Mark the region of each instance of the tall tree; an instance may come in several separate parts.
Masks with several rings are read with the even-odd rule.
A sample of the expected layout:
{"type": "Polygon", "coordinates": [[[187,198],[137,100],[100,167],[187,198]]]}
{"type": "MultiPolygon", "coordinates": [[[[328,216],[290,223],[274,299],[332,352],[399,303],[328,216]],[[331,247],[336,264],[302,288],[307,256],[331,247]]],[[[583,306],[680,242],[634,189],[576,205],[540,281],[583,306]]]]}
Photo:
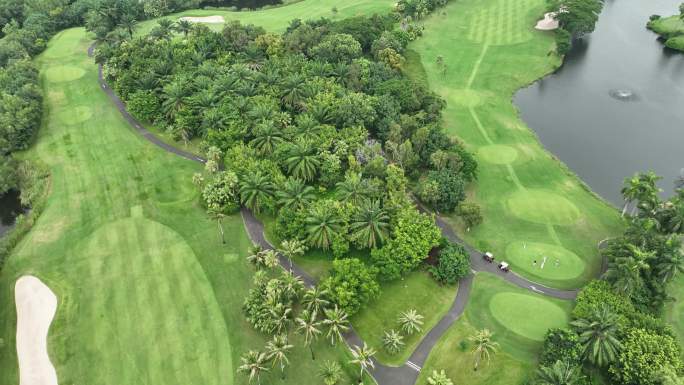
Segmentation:
{"type": "Polygon", "coordinates": [[[583,318],[576,320],[571,323],[577,331],[580,337],[580,342],[584,349],[584,357],[590,362],[600,367],[603,367],[615,361],[617,356],[623,346],[617,337],[617,324],[616,315],[612,313],[607,306],[603,306],[595,312],[590,318],[583,318]]]}
{"type": "Polygon", "coordinates": [[[305,292],[303,296],[302,303],[308,311],[315,313],[320,314],[324,312],[324,308],[328,306],[329,302],[327,299],[328,293],[326,290],[317,285],[311,288],[305,292]]]}
{"type": "Polygon", "coordinates": [[[325,310],[325,314],[326,318],[323,320],[323,324],[327,326],[328,330],[326,336],[330,339],[332,346],[338,341],[342,341],[343,337],[343,333],[350,329],[348,317],[345,311],[341,309],[335,304],[334,308],[325,310]]]}
{"type": "Polygon", "coordinates": [[[268,360],[266,354],[262,352],[254,351],[250,351],[241,357],[241,364],[238,369],[239,372],[246,373],[249,377],[250,384],[254,378],[257,380],[258,384],[261,384],[260,379],[261,374],[269,370],[266,366],[268,360]]]}
{"type": "Polygon", "coordinates": [[[313,246],[327,250],[331,245],[335,236],[339,235],[339,233],[342,227],[342,219],[333,211],[320,207],[316,207],[305,219],[307,235],[307,241],[313,246]]]}
{"type": "Polygon", "coordinates": [[[314,179],[320,165],[320,160],[313,145],[310,141],[302,140],[296,140],[290,148],[284,160],[284,163],[289,173],[296,178],[306,181],[310,181],[314,179]]]}
{"type": "Polygon", "coordinates": [[[389,232],[389,215],[381,207],[379,201],[369,201],[359,208],[356,214],[353,216],[350,228],[352,238],[362,247],[375,248],[384,242],[389,232]]]}
{"type": "Polygon", "coordinates": [[[364,342],[363,347],[355,346],[352,350],[353,359],[349,362],[358,365],[360,369],[359,379],[358,381],[360,385],[363,381],[363,374],[371,368],[375,368],[373,357],[376,353],[374,349],[370,347],[364,342]]]}
{"type": "Polygon", "coordinates": [[[274,194],[274,187],[268,176],[258,171],[253,172],[248,172],[241,180],[239,189],[242,203],[256,212],[260,212],[271,200],[274,194]]]}
{"type": "Polygon", "coordinates": [[[282,241],[280,247],[278,251],[289,260],[290,268],[291,270],[293,266],[292,259],[301,256],[305,253],[307,249],[305,245],[300,241],[296,239],[282,241]]]}
{"type": "Polygon", "coordinates": [[[315,311],[303,310],[300,317],[295,320],[298,326],[297,331],[301,333],[304,337],[305,346],[309,347],[311,354],[312,360],[315,360],[314,350],[312,345],[321,333],[320,327],[323,323],[317,319],[317,314],[315,311]]]}
{"type": "Polygon", "coordinates": [[[473,352],[475,358],[474,367],[474,371],[477,371],[482,360],[489,361],[491,356],[497,352],[499,344],[492,340],[492,333],[487,329],[483,329],[478,331],[472,336],[469,339],[474,343],[473,352]]]}
{"type": "Polygon", "coordinates": [[[279,189],[275,192],[278,199],[278,204],[283,207],[288,208],[301,208],[313,201],[316,197],[314,188],[305,184],[302,180],[295,178],[288,178],[279,189]]]}
{"type": "Polygon", "coordinates": [[[266,347],[266,351],[269,359],[272,360],[274,366],[276,362],[279,364],[281,371],[282,379],[285,379],[285,366],[289,364],[288,355],[290,351],[294,346],[289,343],[286,335],[276,335],[272,340],[267,343],[266,347]]]}
{"type": "Polygon", "coordinates": [[[551,366],[541,366],[537,372],[537,376],[539,379],[539,385],[576,385],[580,383],[581,375],[579,367],[572,365],[567,362],[557,361],[551,366]]]}

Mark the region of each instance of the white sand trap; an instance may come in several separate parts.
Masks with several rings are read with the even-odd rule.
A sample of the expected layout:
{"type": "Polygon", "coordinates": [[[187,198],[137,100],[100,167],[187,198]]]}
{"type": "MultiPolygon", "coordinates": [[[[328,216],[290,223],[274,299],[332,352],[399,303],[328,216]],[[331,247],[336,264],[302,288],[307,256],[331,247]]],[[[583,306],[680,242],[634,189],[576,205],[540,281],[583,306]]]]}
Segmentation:
{"type": "Polygon", "coordinates": [[[57,306],[57,297],[44,283],[34,276],[23,276],[16,281],[15,288],[15,298],[17,313],[17,326],[16,341],[19,369],[20,385],[58,385],[57,375],[48,355],[47,346],[48,331],[55,314],[57,306]]]}
{"type": "Polygon", "coordinates": [[[215,16],[197,17],[181,17],[180,20],[184,20],[189,21],[195,23],[199,23],[220,24],[225,22],[224,16],[216,15],[215,16]]]}
{"type": "Polygon", "coordinates": [[[535,29],[540,30],[546,30],[544,31],[553,30],[559,28],[559,23],[555,18],[555,13],[551,12],[545,14],[543,19],[539,21],[538,22],[535,27],[535,29]]]}

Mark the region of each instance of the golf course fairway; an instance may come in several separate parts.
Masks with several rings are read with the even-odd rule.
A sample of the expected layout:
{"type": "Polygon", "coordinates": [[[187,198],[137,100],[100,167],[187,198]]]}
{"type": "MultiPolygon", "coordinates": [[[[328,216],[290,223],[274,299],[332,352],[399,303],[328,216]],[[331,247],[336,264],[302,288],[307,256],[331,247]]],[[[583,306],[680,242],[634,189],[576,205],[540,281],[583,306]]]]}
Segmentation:
{"type": "MultiPolygon", "coordinates": [[[[223,222],[227,241],[222,244],[214,222],[200,205],[191,178],[202,166],[166,152],[146,141],[132,130],[99,86],[96,65],[86,52],[91,40],[82,27],[60,32],[48,44],[47,50],[36,59],[46,97],[44,122],[34,145],[19,157],[44,164],[50,171],[51,184],[46,206],[36,223],[6,261],[0,281],[0,363],[0,385],[15,385],[19,382],[15,341],[16,319],[13,290],[16,280],[23,275],[35,275],[54,291],[59,302],[48,336],[48,351],[60,383],[115,384],[248,384],[248,377],[235,374],[242,352],[263,347],[267,338],[251,329],[240,311],[254,274],[244,257],[250,244],[239,215],[227,216],[223,222]]],[[[298,335],[292,337],[295,348],[289,358],[293,369],[286,370],[286,380],[280,381],[280,373],[269,372],[262,380],[291,385],[303,383],[318,368],[298,335]]],[[[322,340],[314,345],[321,360],[332,359],[343,364],[343,381],[350,382],[356,371],[347,364],[351,355],[341,347],[332,348],[322,340]]]]}
{"type": "MultiPolygon", "coordinates": [[[[396,2],[395,0],[346,0],[342,2],[335,0],[304,0],[285,5],[252,11],[228,11],[224,9],[201,9],[185,11],[165,16],[161,18],[176,21],[182,17],[197,17],[222,16],[226,22],[237,20],[244,24],[252,24],[261,26],[270,31],[283,32],[293,19],[305,20],[316,19],[323,17],[334,20],[338,20],[359,15],[370,15],[374,13],[384,14],[390,12],[396,2]],[[334,7],[338,12],[333,12],[334,7]]],[[[137,30],[137,34],[147,34],[157,23],[158,19],[141,22],[137,30]]],[[[219,23],[206,23],[208,27],[216,31],[222,31],[224,24],[219,23]]]]}
{"type": "Polygon", "coordinates": [[[446,218],[470,244],[483,251],[492,251],[497,259],[509,262],[513,271],[542,284],[563,289],[578,288],[599,273],[601,264],[596,243],[620,232],[623,226],[617,210],[590,192],[578,178],[542,147],[536,136],[520,119],[510,99],[516,90],[551,72],[560,65],[560,59],[552,52],[555,48],[553,33],[534,31],[534,25],[543,15],[547,3],[543,0],[460,0],[451,2],[424,20],[424,35],[409,45],[406,69],[416,80],[424,82],[448,102],[443,119],[448,132],[462,141],[479,160],[479,176],[468,195],[469,199],[481,206],[484,223],[467,231],[456,214],[446,218]],[[519,242],[548,246],[550,260],[564,257],[559,269],[532,269],[532,263],[513,246],[519,242]]]}

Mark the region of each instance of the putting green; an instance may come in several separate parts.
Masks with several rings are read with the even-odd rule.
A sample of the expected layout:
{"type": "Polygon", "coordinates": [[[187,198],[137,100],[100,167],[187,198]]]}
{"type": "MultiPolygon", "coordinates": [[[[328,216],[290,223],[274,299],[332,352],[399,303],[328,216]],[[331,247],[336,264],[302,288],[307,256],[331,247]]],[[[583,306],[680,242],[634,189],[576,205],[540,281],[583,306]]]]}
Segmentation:
{"type": "Polygon", "coordinates": [[[92,109],[87,106],[78,106],[72,108],[61,110],[57,112],[57,116],[60,121],[65,124],[76,124],[84,122],[91,118],[92,114],[92,109]]]}
{"type": "Polygon", "coordinates": [[[540,189],[527,189],[514,192],[507,200],[507,207],[515,216],[532,222],[543,223],[547,223],[559,225],[568,225],[573,223],[580,217],[580,212],[574,204],[564,197],[552,192],[540,189]]]}
{"type": "Polygon", "coordinates": [[[75,80],[80,78],[85,75],[85,70],[81,68],[75,66],[67,65],[60,65],[46,69],[44,73],[47,79],[52,82],[66,82],[75,80]]]}
{"type": "Polygon", "coordinates": [[[559,306],[535,294],[522,294],[510,292],[502,292],[494,295],[490,300],[489,305],[489,309],[494,318],[504,327],[521,336],[537,341],[543,341],[545,335],[548,329],[562,327],[566,325],[568,321],[567,313],[559,306]]]}
{"type": "Polygon", "coordinates": [[[494,164],[501,164],[501,165],[513,163],[518,157],[518,153],[516,149],[510,146],[504,145],[488,145],[482,147],[478,149],[478,154],[481,159],[494,164]]]}
{"type": "Polygon", "coordinates": [[[505,254],[506,260],[515,265],[516,270],[521,269],[531,274],[550,279],[564,280],[577,278],[582,275],[587,264],[574,253],[562,247],[545,243],[529,242],[513,242],[507,246],[505,254]],[[546,262],[542,265],[545,256],[547,258],[546,262]],[[534,261],[537,262],[535,266],[534,261]]]}

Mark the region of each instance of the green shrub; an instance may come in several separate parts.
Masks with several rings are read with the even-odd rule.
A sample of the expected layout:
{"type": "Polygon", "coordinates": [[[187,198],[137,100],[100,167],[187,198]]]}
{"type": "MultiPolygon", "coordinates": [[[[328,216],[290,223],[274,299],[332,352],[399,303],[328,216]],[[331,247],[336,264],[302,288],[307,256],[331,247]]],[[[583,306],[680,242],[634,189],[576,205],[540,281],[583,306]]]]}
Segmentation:
{"type": "Polygon", "coordinates": [[[468,253],[463,246],[457,244],[449,243],[439,251],[438,264],[430,269],[431,274],[438,282],[446,284],[453,284],[457,282],[462,278],[468,275],[470,268],[470,261],[468,253]]]}

